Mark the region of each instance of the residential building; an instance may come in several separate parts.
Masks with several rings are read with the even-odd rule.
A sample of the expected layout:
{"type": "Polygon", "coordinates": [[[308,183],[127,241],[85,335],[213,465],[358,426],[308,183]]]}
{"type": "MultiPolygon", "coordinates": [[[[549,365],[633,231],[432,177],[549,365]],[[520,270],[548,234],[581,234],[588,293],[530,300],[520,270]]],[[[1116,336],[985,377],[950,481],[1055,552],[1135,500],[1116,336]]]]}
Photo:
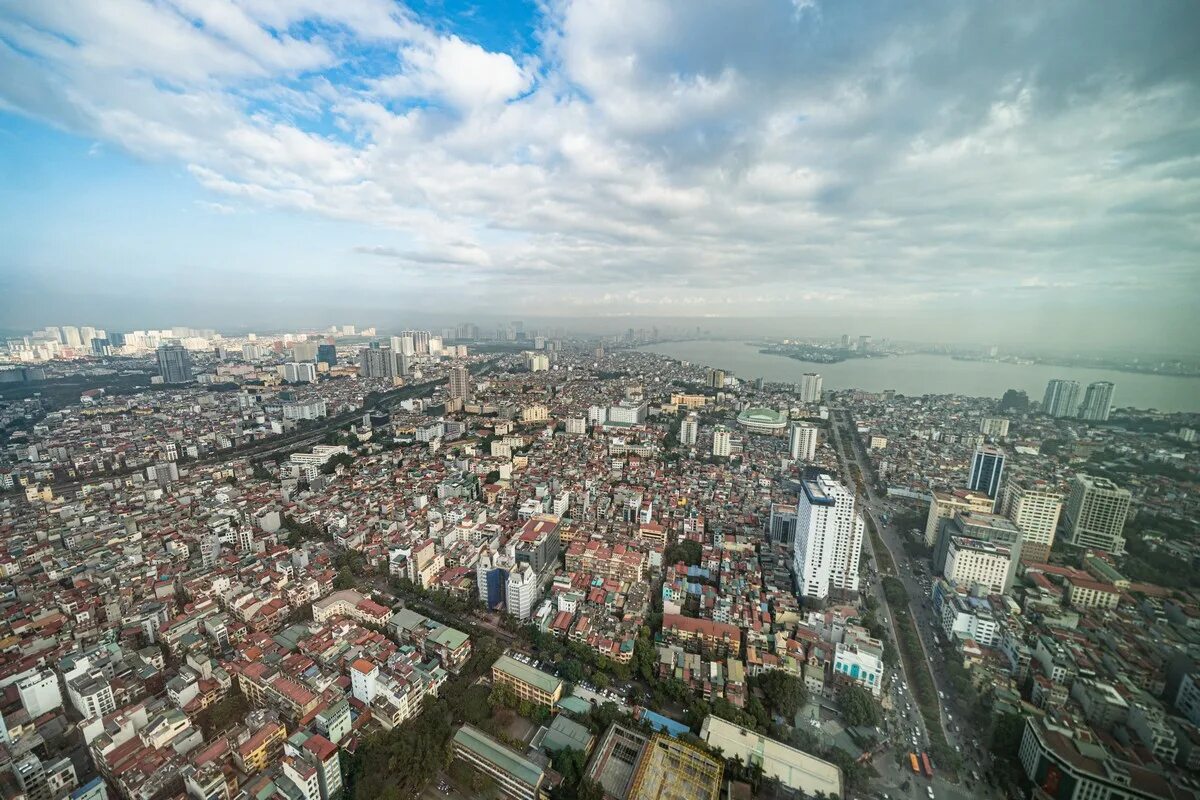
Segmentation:
{"type": "Polygon", "coordinates": [[[823,380],[821,375],[816,373],[804,373],[801,377],[797,385],[797,394],[799,402],[806,404],[815,404],[820,402],[822,395],[822,388],[823,380]]]}
{"type": "Polygon", "coordinates": [[[934,547],[942,524],[953,517],[957,511],[989,512],[993,511],[994,501],[984,493],[955,490],[950,492],[933,491],[925,528],[924,540],[927,547],[934,547]]]}
{"type": "Polygon", "coordinates": [[[812,462],[815,458],[818,435],[818,428],[810,423],[796,422],[791,425],[789,440],[789,456],[792,461],[812,462]]]}
{"type": "Polygon", "coordinates": [[[165,384],[178,384],[189,383],[193,380],[190,354],[186,348],[178,344],[163,344],[157,350],[158,370],[165,384]]]}
{"type": "Polygon", "coordinates": [[[1048,383],[1044,396],[1041,409],[1044,414],[1058,418],[1074,416],[1079,400],[1080,387],[1078,381],[1061,379],[1052,379],[1048,383]]]}
{"type": "Polygon", "coordinates": [[[1019,527],[1022,533],[1022,543],[1021,560],[1033,562],[1044,562],[1049,559],[1063,504],[1063,496],[1046,483],[1010,478],[1006,481],[1000,504],[1001,512],[1019,527]]]}
{"type": "Polygon", "coordinates": [[[725,425],[718,425],[714,428],[712,450],[712,455],[719,457],[729,457],[732,451],[732,445],[731,432],[725,425]]]}
{"type": "Polygon", "coordinates": [[[1100,381],[1089,384],[1086,390],[1082,404],[1079,409],[1079,418],[1086,421],[1099,422],[1107,421],[1110,413],[1114,384],[1106,381],[1100,381]]]}
{"type": "Polygon", "coordinates": [[[699,426],[698,416],[694,413],[689,413],[681,423],[679,439],[681,444],[685,446],[693,446],[698,442],[699,426]]]}
{"type": "Polygon", "coordinates": [[[469,369],[464,365],[454,365],[449,369],[448,396],[451,398],[461,398],[465,401],[472,401],[472,396],[470,374],[469,369]]]}
{"type": "Polygon", "coordinates": [[[1007,436],[1009,430],[1010,422],[1007,418],[999,417],[984,417],[980,423],[980,432],[987,436],[998,438],[1003,438],[1007,436]]]}
{"type": "Polygon", "coordinates": [[[980,584],[993,593],[1004,593],[1010,588],[1009,569],[1013,562],[1011,550],[980,539],[951,536],[943,575],[951,582],[968,587],[980,584]]]}
{"type": "Polygon", "coordinates": [[[540,597],[541,591],[541,585],[539,577],[529,564],[523,563],[511,570],[508,574],[506,580],[506,611],[521,620],[529,619],[540,597]]]}

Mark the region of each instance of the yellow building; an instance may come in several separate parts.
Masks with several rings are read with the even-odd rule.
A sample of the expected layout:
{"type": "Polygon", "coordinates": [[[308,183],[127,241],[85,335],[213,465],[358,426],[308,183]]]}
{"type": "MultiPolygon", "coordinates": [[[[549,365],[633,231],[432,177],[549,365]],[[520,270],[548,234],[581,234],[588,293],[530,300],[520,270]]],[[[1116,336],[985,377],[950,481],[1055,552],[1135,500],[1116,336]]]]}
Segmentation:
{"type": "Polygon", "coordinates": [[[710,399],[704,395],[684,394],[672,394],[670,398],[670,403],[678,407],[683,407],[692,409],[704,407],[710,399]]]}
{"type": "Polygon", "coordinates": [[[932,547],[936,546],[939,527],[942,521],[953,518],[955,512],[966,511],[989,513],[993,511],[994,501],[985,494],[963,490],[955,490],[951,492],[934,492],[927,519],[924,537],[926,546],[932,547]]]}
{"type": "Polygon", "coordinates": [[[1065,580],[1068,588],[1067,601],[1073,607],[1079,609],[1097,608],[1106,610],[1116,608],[1120,598],[1120,590],[1110,584],[1072,577],[1065,580]]]}
{"type": "Polygon", "coordinates": [[[506,655],[502,655],[492,666],[492,677],[493,685],[502,685],[510,687],[519,699],[524,700],[551,708],[561,698],[563,685],[560,679],[506,655]]]}

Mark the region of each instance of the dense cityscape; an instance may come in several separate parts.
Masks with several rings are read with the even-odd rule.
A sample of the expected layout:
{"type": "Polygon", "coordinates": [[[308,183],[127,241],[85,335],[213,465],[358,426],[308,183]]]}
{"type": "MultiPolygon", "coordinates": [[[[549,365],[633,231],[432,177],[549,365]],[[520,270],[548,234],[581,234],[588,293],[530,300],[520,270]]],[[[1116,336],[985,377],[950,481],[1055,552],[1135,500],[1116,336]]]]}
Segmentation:
{"type": "Polygon", "coordinates": [[[996,797],[1065,791],[1174,800],[1196,796],[1200,748],[1200,672],[1195,667],[1198,414],[1113,410],[1114,384],[1052,380],[1039,400],[1015,389],[999,399],[826,389],[818,370],[789,385],[633,348],[657,331],[588,338],[513,322],[485,332],[473,324],[389,334],[342,324],[325,330],[237,336],[187,328],[117,332],[82,326],[47,327],[7,341],[0,371],[0,525],[3,529],[2,796],[36,798],[443,798],[996,797]]]}

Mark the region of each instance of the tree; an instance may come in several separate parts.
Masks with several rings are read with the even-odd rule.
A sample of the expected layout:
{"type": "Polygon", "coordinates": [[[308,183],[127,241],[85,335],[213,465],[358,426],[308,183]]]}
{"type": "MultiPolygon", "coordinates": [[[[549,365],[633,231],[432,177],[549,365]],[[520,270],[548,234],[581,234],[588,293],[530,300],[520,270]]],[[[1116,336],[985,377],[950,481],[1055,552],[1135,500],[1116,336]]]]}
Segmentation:
{"type": "Polygon", "coordinates": [[[700,564],[702,557],[702,547],[700,543],[693,540],[684,540],[666,548],[663,560],[664,565],[674,564],[682,561],[687,565],[692,566],[700,564]]]}
{"type": "Polygon", "coordinates": [[[333,588],[338,591],[353,588],[355,585],[355,579],[351,571],[347,568],[343,568],[338,570],[333,582],[333,588]]]}
{"type": "Polygon", "coordinates": [[[877,709],[873,698],[869,691],[858,685],[850,684],[842,687],[838,695],[838,702],[843,718],[847,725],[854,727],[869,725],[875,725],[877,720],[877,709]]]}
{"type": "Polygon", "coordinates": [[[807,691],[802,680],[791,674],[778,670],[769,670],[753,680],[752,686],[761,691],[766,702],[766,706],[787,720],[791,720],[807,701],[807,691]]]}
{"type": "Polygon", "coordinates": [[[1029,398],[1025,391],[1014,389],[1007,389],[1000,402],[998,409],[1001,412],[1008,410],[1013,410],[1021,412],[1027,411],[1029,407],[1029,398]]]}

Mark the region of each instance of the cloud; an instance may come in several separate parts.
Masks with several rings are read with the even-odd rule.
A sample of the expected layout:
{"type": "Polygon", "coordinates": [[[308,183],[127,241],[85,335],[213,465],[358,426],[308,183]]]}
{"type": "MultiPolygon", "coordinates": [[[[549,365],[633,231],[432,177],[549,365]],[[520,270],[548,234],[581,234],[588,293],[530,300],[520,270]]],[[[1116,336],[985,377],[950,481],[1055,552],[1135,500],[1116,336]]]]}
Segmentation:
{"type": "Polygon", "coordinates": [[[1168,297],[1200,289],[1200,178],[1195,131],[1200,129],[1200,58],[1187,33],[1200,27],[1200,10],[1191,3],[1112,8],[1100,16],[1089,3],[1065,1],[1022,10],[941,2],[904,5],[754,0],[745,4],[551,0],[541,7],[530,49],[505,51],[472,39],[469,32],[384,0],[251,0],[97,3],[19,1],[0,8],[0,105],[150,160],[181,165],[221,206],[275,208],[361,224],[403,244],[353,247],[406,268],[449,269],[447,279],[504,303],[604,309],[621,302],[651,309],[786,314],[825,303],[864,314],[879,305],[918,311],[979,297],[1018,298],[1059,287],[1113,305],[1131,288],[1168,297]]]}

